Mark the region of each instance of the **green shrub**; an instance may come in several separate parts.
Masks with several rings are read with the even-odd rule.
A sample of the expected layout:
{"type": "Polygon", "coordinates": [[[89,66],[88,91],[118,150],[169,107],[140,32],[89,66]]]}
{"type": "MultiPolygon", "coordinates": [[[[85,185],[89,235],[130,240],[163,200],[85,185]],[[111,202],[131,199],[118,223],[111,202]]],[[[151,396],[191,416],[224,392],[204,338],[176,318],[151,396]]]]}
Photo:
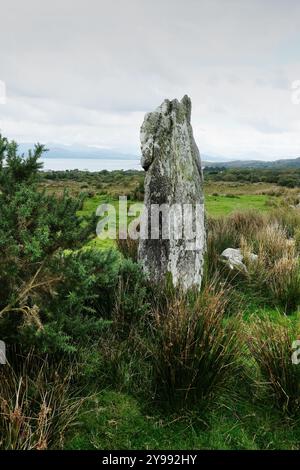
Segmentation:
{"type": "Polygon", "coordinates": [[[42,327],[38,328],[31,323],[23,325],[18,334],[23,345],[34,346],[43,352],[70,352],[75,351],[81,346],[96,341],[107,328],[110,323],[115,301],[115,293],[118,280],[118,273],[119,265],[117,252],[111,251],[102,251],[94,249],[87,249],[76,252],[69,253],[57,260],[56,269],[61,273],[62,279],[56,289],[41,300],[41,306],[39,315],[42,327]]]}
{"type": "Polygon", "coordinates": [[[93,233],[95,229],[94,219],[77,217],[77,211],[82,208],[83,198],[73,199],[66,192],[60,197],[48,195],[38,189],[38,171],[42,165],[39,160],[45,149],[40,145],[35,146],[34,151],[30,151],[27,157],[18,155],[18,148],[16,142],[9,142],[0,136],[0,332],[3,339],[18,342],[19,334],[24,325],[32,327],[42,331],[44,327],[40,315],[46,314],[45,299],[53,296],[60,283],[64,281],[64,274],[58,263],[66,249],[76,249],[82,246],[93,233]]]}

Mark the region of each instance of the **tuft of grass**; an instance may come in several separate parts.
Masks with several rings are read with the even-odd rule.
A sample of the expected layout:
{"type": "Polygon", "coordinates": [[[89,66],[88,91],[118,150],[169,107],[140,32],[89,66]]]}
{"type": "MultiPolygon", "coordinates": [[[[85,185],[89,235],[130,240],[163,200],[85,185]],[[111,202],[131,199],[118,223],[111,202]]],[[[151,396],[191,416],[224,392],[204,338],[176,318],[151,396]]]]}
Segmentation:
{"type": "Polygon", "coordinates": [[[223,388],[237,371],[240,347],[237,335],[237,329],[234,321],[223,324],[226,301],[225,291],[218,291],[212,286],[207,286],[196,298],[193,302],[188,302],[185,296],[177,296],[168,306],[167,311],[154,310],[152,315],[150,340],[148,342],[148,351],[153,369],[153,377],[155,393],[160,402],[167,403],[182,407],[197,403],[202,405],[223,388]]]}
{"type": "Polygon", "coordinates": [[[285,413],[295,416],[300,409],[300,366],[292,363],[292,344],[296,337],[296,332],[291,329],[286,325],[274,322],[268,319],[262,319],[256,321],[248,338],[249,348],[259,368],[261,374],[262,384],[267,387],[271,394],[277,407],[285,413]]]}
{"type": "Polygon", "coordinates": [[[259,292],[267,299],[275,305],[279,305],[286,313],[290,313],[296,310],[300,303],[300,270],[299,261],[295,241],[289,238],[285,230],[277,224],[267,224],[259,233],[255,242],[257,247],[258,261],[249,265],[250,275],[249,281],[250,288],[259,292]]]}
{"type": "Polygon", "coordinates": [[[63,446],[65,433],[75,419],[83,400],[74,398],[71,388],[72,371],[64,372],[62,364],[52,364],[46,359],[42,359],[36,356],[31,352],[25,358],[18,356],[18,367],[12,367],[9,363],[0,367],[0,448],[4,450],[43,450],[51,448],[59,448],[63,446]]]}
{"type": "Polygon", "coordinates": [[[214,218],[208,217],[207,224],[208,229],[207,238],[207,251],[206,256],[207,260],[206,265],[208,279],[212,279],[219,273],[224,273],[224,266],[220,261],[220,254],[227,248],[239,248],[241,244],[241,239],[251,242],[257,235],[260,230],[264,227],[265,221],[264,217],[260,214],[252,211],[246,212],[237,212],[226,217],[214,218]]]}
{"type": "Polygon", "coordinates": [[[294,237],[296,232],[300,227],[300,211],[294,209],[283,207],[272,211],[268,216],[268,219],[271,224],[278,224],[285,232],[289,238],[294,237]]]}
{"type": "Polygon", "coordinates": [[[138,258],[138,240],[135,240],[129,237],[123,239],[118,237],[117,238],[116,242],[117,248],[122,254],[125,258],[129,258],[136,262],[137,262],[138,258]]]}

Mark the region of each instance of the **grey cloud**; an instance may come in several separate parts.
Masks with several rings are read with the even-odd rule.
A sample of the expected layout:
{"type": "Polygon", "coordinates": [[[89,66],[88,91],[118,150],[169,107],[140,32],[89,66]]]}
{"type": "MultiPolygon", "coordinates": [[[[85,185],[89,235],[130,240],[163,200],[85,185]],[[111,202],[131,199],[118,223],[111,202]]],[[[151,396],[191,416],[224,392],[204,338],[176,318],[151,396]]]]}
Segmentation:
{"type": "MultiPolygon", "coordinates": [[[[264,130],[262,123],[270,121],[269,113],[273,113],[272,101],[277,99],[276,93],[288,86],[291,77],[282,58],[288,39],[299,38],[300,24],[300,3],[292,0],[255,0],[251,2],[236,0],[142,0],[53,0],[49,2],[34,0],[1,0],[0,57],[0,79],[5,80],[8,92],[8,104],[0,109],[0,127],[16,135],[24,135],[35,141],[34,132],[43,136],[49,135],[52,141],[64,138],[60,126],[65,126],[65,143],[72,143],[74,138],[124,147],[138,147],[138,116],[158,105],[166,97],[179,97],[187,92],[192,96],[196,126],[207,127],[207,135],[212,135],[214,118],[228,126],[228,116],[232,117],[237,127],[247,126],[244,116],[250,113],[249,119],[262,132],[269,133],[266,125],[264,130]],[[268,90],[263,110],[260,106],[260,88],[268,90]],[[243,97],[245,93],[251,94],[255,111],[243,97]],[[20,131],[20,122],[27,128],[25,134],[20,131]],[[271,87],[274,91],[273,95],[268,94],[271,87]]],[[[294,111],[284,113],[287,128],[294,117],[294,111]]]]}

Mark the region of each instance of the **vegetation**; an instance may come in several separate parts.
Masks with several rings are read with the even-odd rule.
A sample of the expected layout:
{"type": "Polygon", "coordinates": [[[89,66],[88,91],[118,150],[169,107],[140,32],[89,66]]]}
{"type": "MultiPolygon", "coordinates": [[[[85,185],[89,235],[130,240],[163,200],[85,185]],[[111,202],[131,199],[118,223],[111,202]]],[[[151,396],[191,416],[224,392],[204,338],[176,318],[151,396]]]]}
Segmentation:
{"type": "Polygon", "coordinates": [[[205,175],[208,180],[217,181],[246,182],[255,183],[259,182],[274,183],[280,186],[292,188],[300,187],[300,170],[299,166],[295,168],[283,167],[281,168],[237,168],[215,167],[205,167],[205,175]]]}
{"type": "Polygon", "coordinates": [[[285,325],[275,323],[267,319],[258,322],[253,328],[249,343],[250,349],[257,363],[263,379],[273,397],[275,405],[282,409],[284,413],[289,413],[293,415],[299,412],[300,404],[299,388],[300,372],[299,368],[291,361],[291,345],[296,334],[295,328],[289,328],[285,325]]]}
{"type": "Polygon", "coordinates": [[[143,449],[147,448],[198,449],[299,449],[300,436],[299,417],[300,365],[292,363],[293,341],[299,337],[300,280],[299,276],[300,226],[297,190],[290,188],[279,189],[274,182],[224,181],[209,177],[205,188],[207,205],[207,251],[204,281],[200,292],[192,290],[186,293],[174,288],[168,279],[159,287],[146,279],[137,260],[137,241],[119,239],[115,242],[95,238],[96,209],[102,202],[112,202],[118,210],[117,195],[127,195],[131,204],[143,198],[143,174],[139,172],[41,172],[40,157],[45,149],[39,145],[26,157],[18,155],[17,144],[0,138],[0,339],[6,341],[8,364],[0,366],[0,448],[5,449],[143,449]],[[247,270],[231,270],[219,257],[227,247],[241,248],[247,270]],[[254,262],[251,253],[259,255],[254,262]]]}
{"type": "Polygon", "coordinates": [[[14,351],[13,365],[8,364],[0,369],[0,420],[1,436],[0,441],[1,449],[10,450],[43,450],[54,447],[63,447],[65,430],[69,428],[71,424],[75,419],[83,400],[75,396],[72,390],[72,379],[73,371],[71,367],[66,372],[62,363],[52,363],[46,358],[40,359],[36,354],[30,353],[25,357],[14,351]]]}

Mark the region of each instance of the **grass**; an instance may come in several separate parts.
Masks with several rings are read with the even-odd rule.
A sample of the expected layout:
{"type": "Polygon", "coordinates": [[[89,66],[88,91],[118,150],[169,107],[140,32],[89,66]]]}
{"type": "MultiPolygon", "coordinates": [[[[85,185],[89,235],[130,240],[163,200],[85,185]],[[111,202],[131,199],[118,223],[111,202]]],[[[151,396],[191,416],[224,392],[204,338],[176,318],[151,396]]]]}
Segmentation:
{"type": "Polygon", "coordinates": [[[292,426],[290,422],[284,420],[280,414],[263,407],[257,408],[254,412],[250,396],[246,397],[242,392],[235,405],[227,399],[221,400],[216,408],[210,413],[200,419],[196,412],[187,412],[180,415],[162,415],[151,412],[147,408],[143,408],[137,400],[127,394],[106,390],[96,395],[89,401],[79,417],[77,427],[72,430],[68,437],[65,448],[74,450],[111,449],[154,449],[182,450],[189,449],[241,450],[278,449],[300,449],[300,426],[292,426]]]}
{"type": "MultiPolygon", "coordinates": [[[[96,237],[88,244],[91,246],[95,246],[101,248],[116,248],[116,243],[114,233],[119,230],[120,217],[125,216],[126,214],[125,206],[121,213],[119,210],[119,200],[118,198],[105,195],[97,195],[92,197],[85,200],[83,209],[77,212],[79,216],[87,216],[96,213],[97,209],[102,205],[109,204],[115,209],[115,213],[116,217],[114,217],[114,213],[112,212],[108,214],[109,220],[109,234],[107,231],[107,238],[102,238],[96,237]]],[[[127,211],[134,204],[142,205],[137,201],[127,201],[127,211]]],[[[132,217],[128,216],[128,224],[136,217],[132,217]]]]}
{"type": "MultiPolygon", "coordinates": [[[[192,336],[191,324],[187,325],[185,334],[185,323],[178,324],[178,311],[164,319],[159,318],[159,327],[154,332],[153,338],[148,330],[144,332],[153,348],[157,342],[159,348],[154,355],[149,347],[145,357],[140,357],[135,345],[144,326],[143,322],[137,327],[138,322],[134,316],[146,303],[141,295],[131,295],[130,299],[134,306],[126,304],[126,295],[115,307],[118,325],[128,322],[128,330],[122,329],[124,336],[111,330],[111,336],[101,339],[102,347],[97,345],[91,375],[93,379],[89,385],[96,392],[85,404],[78,417],[77,424],[68,432],[65,449],[238,449],[300,449],[300,421],[298,415],[292,417],[286,413],[287,406],[280,393],[282,389],[285,397],[290,389],[292,399],[298,393],[297,382],[289,363],[290,353],[286,340],[290,341],[288,332],[298,328],[300,311],[295,310],[299,297],[296,282],[287,283],[291,263],[288,257],[285,266],[281,262],[273,273],[274,260],[269,252],[274,245],[274,253],[283,257],[283,246],[277,238],[273,244],[268,241],[266,249],[262,249],[263,241],[267,239],[265,233],[261,241],[257,235],[261,232],[262,226],[271,220],[273,208],[283,205],[279,222],[286,232],[285,243],[299,232],[299,218],[294,210],[288,209],[288,198],[294,194],[292,190],[282,190],[273,185],[262,183],[252,184],[219,182],[205,184],[206,211],[214,220],[210,227],[211,248],[210,253],[210,265],[215,255],[215,270],[219,269],[218,262],[220,251],[229,246],[240,246],[241,239],[255,252],[264,252],[265,272],[249,271],[248,278],[226,279],[231,285],[233,295],[220,326],[227,327],[233,322],[238,311],[243,310],[238,329],[242,342],[237,371],[233,373],[235,384],[218,389],[212,400],[207,400],[207,406],[203,407],[197,393],[197,401],[191,406],[175,409],[162,400],[163,406],[159,406],[158,387],[167,379],[175,377],[174,370],[185,380],[191,374],[193,387],[195,380],[195,371],[200,370],[195,359],[188,356],[199,340],[199,334],[192,336]],[[261,329],[259,325],[265,321],[271,324],[270,329],[265,331],[266,336],[273,334],[274,341],[265,346],[265,336],[260,336],[261,329]],[[159,343],[162,325],[171,323],[163,342],[159,343]],[[294,294],[295,300],[287,317],[284,305],[294,294]],[[153,356],[160,367],[153,387],[153,356]],[[265,273],[272,273],[266,285],[261,282],[260,274],[266,279],[265,273]],[[255,347],[253,352],[247,342],[249,338],[255,347]],[[183,339],[178,347],[177,338],[183,339]],[[275,302],[270,302],[270,294],[275,302]],[[176,325],[179,332],[176,337],[176,325]]],[[[117,219],[112,229],[118,229],[120,216],[117,197],[120,193],[120,185],[106,186],[107,194],[89,195],[79,216],[95,213],[99,204],[110,203],[115,207],[117,219]]],[[[89,245],[95,245],[100,248],[116,247],[115,240],[95,238],[89,245]]],[[[182,380],[174,384],[174,393],[186,387],[186,383],[182,380]]],[[[198,384],[200,392],[205,378],[205,371],[202,367],[198,384]]],[[[277,209],[274,213],[275,222],[279,217],[277,209]]],[[[214,350],[208,340],[208,351],[214,350]]],[[[211,332],[203,338],[213,338],[211,332]]],[[[136,283],[138,294],[140,287],[137,279],[136,283]]],[[[213,369],[205,358],[208,369],[213,369]]],[[[87,369],[90,358],[86,355],[87,369]]],[[[138,343],[140,348],[145,349],[143,344],[138,343]]],[[[129,205],[136,201],[128,201],[129,205]]]]}
{"type": "Polygon", "coordinates": [[[0,448],[7,450],[44,450],[50,448],[62,448],[65,431],[75,419],[83,400],[75,398],[72,388],[73,371],[63,371],[62,363],[53,365],[46,359],[41,359],[32,352],[25,357],[18,355],[13,360],[18,364],[13,367],[9,364],[1,367],[0,376],[0,448]]]}
{"type": "MultiPolygon", "coordinates": [[[[270,211],[271,206],[266,203],[270,198],[266,195],[245,194],[243,195],[233,197],[230,195],[217,195],[207,194],[205,199],[206,209],[209,215],[214,216],[223,215],[227,215],[235,211],[248,210],[270,211]]],[[[113,205],[115,207],[117,214],[117,221],[119,220],[118,199],[105,195],[97,195],[90,198],[86,199],[83,210],[79,212],[79,215],[88,215],[96,212],[97,207],[102,204],[108,203],[113,205]]],[[[136,202],[138,201],[128,201],[128,207],[136,202]]]]}
{"type": "MultiPolygon", "coordinates": [[[[251,210],[262,212],[266,212],[272,210],[273,206],[267,202],[271,199],[269,196],[261,194],[244,194],[232,197],[232,193],[227,195],[216,195],[208,194],[206,195],[205,204],[208,215],[215,217],[219,217],[224,215],[228,215],[234,212],[251,210]]],[[[103,204],[110,204],[116,209],[116,224],[110,223],[112,230],[118,230],[119,225],[120,215],[125,215],[124,214],[124,210],[121,214],[119,212],[119,202],[118,198],[102,194],[87,198],[84,204],[83,210],[78,212],[78,215],[90,215],[96,212],[97,208],[103,204]]],[[[96,237],[88,244],[101,248],[107,248],[116,247],[115,240],[112,238],[100,239],[96,237]]],[[[131,205],[139,203],[138,201],[128,201],[128,210],[131,205]]],[[[128,217],[129,223],[134,217],[128,217]]]]}
{"type": "Polygon", "coordinates": [[[208,284],[200,293],[194,293],[193,299],[176,294],[173,300],[169,300],[166,309],[162,304],[152,312],[152,317],[147,349],[153,372],[154,386],[154,394],[164,403],[168,403],[174,410],[176,406],[182,407],[189,407],[195,403],[203,409],[214,397],[218,390],[226,388],[228,384],[239,368],[238,361],[240,349],[240,343],[238,339],[238,325],[233,320],[224,327],[224,315],[229,293],[212,284],[208,284]]]}
{"type": "Polygon", "coordinates": [[[204,448],[208,447],[208,441],[204,433],[200,436],[194,429],[195,424],[191,424],[191,420],[175,417],[165,418],[159,415],[144,413],[138,401],[123,393],[111,391],[105,391],[94,398],[81,416],[81,424],[70,437],[65,448],[70,449],[181,449],[204,448]]]}
{"type": "Polygon", "coordinates": [[[268,199],[269,201],[269,197],[265,195],[255,195],[251,194],[249,195],[242,195],[233,197],[224,195],[206,195],[205,201],[207,213],[211,216],[215,216],[215,217],[227,215],[235,211],[256,210],[261,212],[265,212],[271,209],[267,204],[268,199]]]}
{"type": "Polygon", "coordinates": [[[298,365],[292,363],[291,359],[292,351],[292,343],[297,337],[298,328],[293,329],[269,319],[255,321],[251,328],[252,332],[249,338],[249,347],[254,358],[260,370],[262,385],[268,387],[269,396],[273,398],[275,405],[285,413],[290,415],[299,416],[300,404],[299,388],[300,378],[300,370],[298,365]]]}

